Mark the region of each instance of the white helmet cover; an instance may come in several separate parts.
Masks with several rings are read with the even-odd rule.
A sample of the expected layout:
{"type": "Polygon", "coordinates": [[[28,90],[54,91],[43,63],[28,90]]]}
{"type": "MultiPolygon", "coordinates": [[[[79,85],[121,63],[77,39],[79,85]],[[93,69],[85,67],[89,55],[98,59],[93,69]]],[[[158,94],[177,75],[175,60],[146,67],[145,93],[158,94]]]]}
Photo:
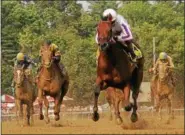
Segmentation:
{"type": "Polygon", "coordinates": [[[111,21],[115,21],[117,16],[117,14],[115,10],[113,9],[106,9],[103,13],[103,17],[108,17],[110,14],[112,18],[111,21]]]}

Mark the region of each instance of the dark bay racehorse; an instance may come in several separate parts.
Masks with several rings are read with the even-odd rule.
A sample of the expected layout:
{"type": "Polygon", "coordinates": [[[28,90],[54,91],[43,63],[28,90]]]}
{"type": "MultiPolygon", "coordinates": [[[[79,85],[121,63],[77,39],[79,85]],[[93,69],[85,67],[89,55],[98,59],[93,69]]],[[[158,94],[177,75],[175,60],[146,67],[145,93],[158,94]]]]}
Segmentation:
{"type": "MultiPolygon", "coordinates": [[[[141,82],[142,82],[143,74],[144,57],[140,58],[137,63],[137,67],[130,62],[128,57],[126,53],[123,50],[123,45],[122,45],[118,42],[114,43],[110,41],[112,37],[112,25],[110,21],[100,21],[97,27],[99,45],[98,45],[100,52],[98,59],[97,73],[96,84],[97,87],[94,92],[94,97],[93,120],[96,121],[99,119],[98,108],[97,106],[98,100],[99,95],[101,90],[105,90],[106,88],[111,87],[117,88],[122,90],[124,93],[125,110],[130,112],[133,107],[133,111],[131,116],[131,120],[132,122],[136,122],[138,118],[137,117],[137,112],[136,114],[137,106],[137,99],[141,82]],[[132,97],[135,103],[131,104],[129,100],[130,94],[130,92],[131,88],[133,92],[132,97]]],[[[116,116],[121,119],[118,113],[117,112],[116,116]]]]}
{"type": "Polygon", "coordinates": [[[63,78],[60,71],[60,70],[53,60],[53,53],[51,50],[50,46],[45,45],[41,47],[41,55],[42,63],[41,70],[39,74],[38,83],[37,81],[38,90],[38,94],[40,110],[40,119],[41,121],[44,117],[42,110],[43,100],[46,107],[45,116],[46,123],[49,123],[50,121],[49,117],[48,116],[49,103],[46,97],[48,95],[54,98],[54,102],[55,104],[54,109],[55,121],[58,121],[60,118],[59,114],[60,112],[60,107],[62,103],[63,99],[63,98],[66,94],[68,90],[69,82],[69,78],[67,72],[66,74],[63,78]]]}

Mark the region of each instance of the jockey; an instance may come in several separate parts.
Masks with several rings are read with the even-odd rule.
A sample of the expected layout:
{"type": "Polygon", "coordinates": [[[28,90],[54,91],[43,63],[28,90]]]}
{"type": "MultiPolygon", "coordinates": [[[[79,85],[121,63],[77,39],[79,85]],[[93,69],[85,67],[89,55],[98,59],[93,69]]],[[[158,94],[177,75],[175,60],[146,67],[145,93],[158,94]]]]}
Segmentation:
{"type": "Polygon", "coordinates": [[[159,58],[157,60],[155,65],[153,69],[155,77],[153,78],[155,79],[157,75],[157,71],[160,69],[158,68],[161,63],[168,63],[168,67],[170,68],[170,73],[171,71],[170,75],[172,82],[172,83],[175,87],[175,79],[173,73],[171,72],[173,68],[174,70],[174,65],[172,61],[172,58],[168,55],[166,54],[168,53],[162,52],[159,54],[159,58]]]}
{"type": "MultiPolygon", "coordinates": [[[[136,62],[137,58],[136,60],[136,55],[133,49],[132,44],[133,43],[138,47],[140,46],[134,41],[133,41],[133,37],[131,32],[130,27],[128,23],[124,18],[124,17],[116,13],[116,11],[112,9],[106,9],[103,13],[103,19],[107,19],[106,20],[111,18],[112,26],[112,33],[113,39],[111,40],[116,41],[118,41],[124,45],[126,44],[129,52],[130,52],[131,56],[131,60],[134,62],[136,62]]],[[[98,32],[95,39],[97,44],[98,44],[98,32]]]]}
{"type": "MultiPolygon", "coordinates": [[[[64,77],[66,73],[66,72],[65,68],[63,64],[60,64],[61,54],[57,45],[53,43],[49,40],[48,40],[44,42],[44,45],[50,46],[51,50],[53,53],[53,59],[55,64],[56,62],[56,64],[60,70],[61,72],[62,77],[64,77]]],[[[38,69],[38,73],[40,71],[41,67],[38,69]]],[[[39,75],[36,77],[38,80],[39,75]]]]}
{"type": "MultiPolygon", "coordinates": [[[[32,68],[32,64],[34,64],[35,66],[35,64],[28,56],[21,52],[19,52],[16,57],[16,59],[14,65],[14,70],[16,67],[20,67],[25,66],[23,67],[24,71],[24,72],[26,76],[30,81],[31,83],[35,82],[33,80],[32,74],[32,70],[31,72],[32,68]]],[[[14,81],[13,79],[11,87],[12,86],[13,88],[14,84],[14,81]]]]}

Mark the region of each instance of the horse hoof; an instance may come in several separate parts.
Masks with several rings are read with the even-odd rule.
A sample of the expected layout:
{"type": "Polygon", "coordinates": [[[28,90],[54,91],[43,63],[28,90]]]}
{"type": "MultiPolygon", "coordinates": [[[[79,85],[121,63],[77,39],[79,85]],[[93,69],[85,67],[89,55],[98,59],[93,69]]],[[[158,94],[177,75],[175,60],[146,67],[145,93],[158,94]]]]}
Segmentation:
{"type": "Polygon", "coordinates": [[[166,122],[166,124],[170,124],[170,121],[169,118],[166,122]]]}
{"type": "Polygon", "coordinates": [[[131,105],[127,105],[129,106],[125,106],[124,110],[125,108],[125,111],[131,111],[132,107],[131,105]]]}
{"type": "Polygon", "coordinates": [[[48,118],[46,119],[45,120],[46,124],[49,124],[50,123],[50,119],[48,118]]]}
{"type": "Polygon", "coordinates": [[[92,117],[93,121],[95,121],[95,122],[99,120],[99,114],[96,112],[93,113],[93,119],[92,117]]]}
{"type": "Polygon", "coordinates": [[[122,122],[123,122],[121,118],[117,118],[116,121],[117,126],[118,125],[122,124],[122,122]]]}
{"type": "Polygon", "coordinates": [[[131,121],[134,122],[136,122],[138,119],[138,117],[136,113],[132,113],[131,117],[131,121]]]}
{"type": "Polygon", "coordinates": [[[55,115],[55,121],[57,121],[61,118],[60,117],[59,115],[55,115]]]}
{"type": "Polygon", "coordinates": [[[44,119],[44,115],[42,114],[40,114],[40,120],[43,120],[44,119]]]}
{"type": "Polygon", "coordinates": [[[22,127],[27,127],[31,125],[27,123],[25,124],[23,124],[22,127]]]}

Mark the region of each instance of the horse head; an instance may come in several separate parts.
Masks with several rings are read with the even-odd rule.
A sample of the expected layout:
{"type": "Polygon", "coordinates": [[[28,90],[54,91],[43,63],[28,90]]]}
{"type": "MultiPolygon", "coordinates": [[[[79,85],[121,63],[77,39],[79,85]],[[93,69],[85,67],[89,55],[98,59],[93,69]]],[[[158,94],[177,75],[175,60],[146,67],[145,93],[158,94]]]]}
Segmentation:
{"type": "Polygon", "coordinates": [[[51,49],[50,46],[46,45],[42,46],[41,50],[40,54],[41,52],[41,57],[42,65],[47,68],[47,69],[51,67],[53,60],[52,58],[53,54],[51,49]]]}
{"type": "Polygon", "coordinates": [[[24,78],[24,71],[23,67],[24,69],[24,65],[21,67],[17,67],[14,73],[15,81],[17,87],[19,87],[23,84],[24,78]]]}
{"type": "Polygon", "coordinates": [[[106,51],[110,46],[109,41],[111,40],[112,34],[112,25],[110,21],[100,21],[98,24],[97,28],[98,38],[99,45],[100,51],[106,51]]]}

